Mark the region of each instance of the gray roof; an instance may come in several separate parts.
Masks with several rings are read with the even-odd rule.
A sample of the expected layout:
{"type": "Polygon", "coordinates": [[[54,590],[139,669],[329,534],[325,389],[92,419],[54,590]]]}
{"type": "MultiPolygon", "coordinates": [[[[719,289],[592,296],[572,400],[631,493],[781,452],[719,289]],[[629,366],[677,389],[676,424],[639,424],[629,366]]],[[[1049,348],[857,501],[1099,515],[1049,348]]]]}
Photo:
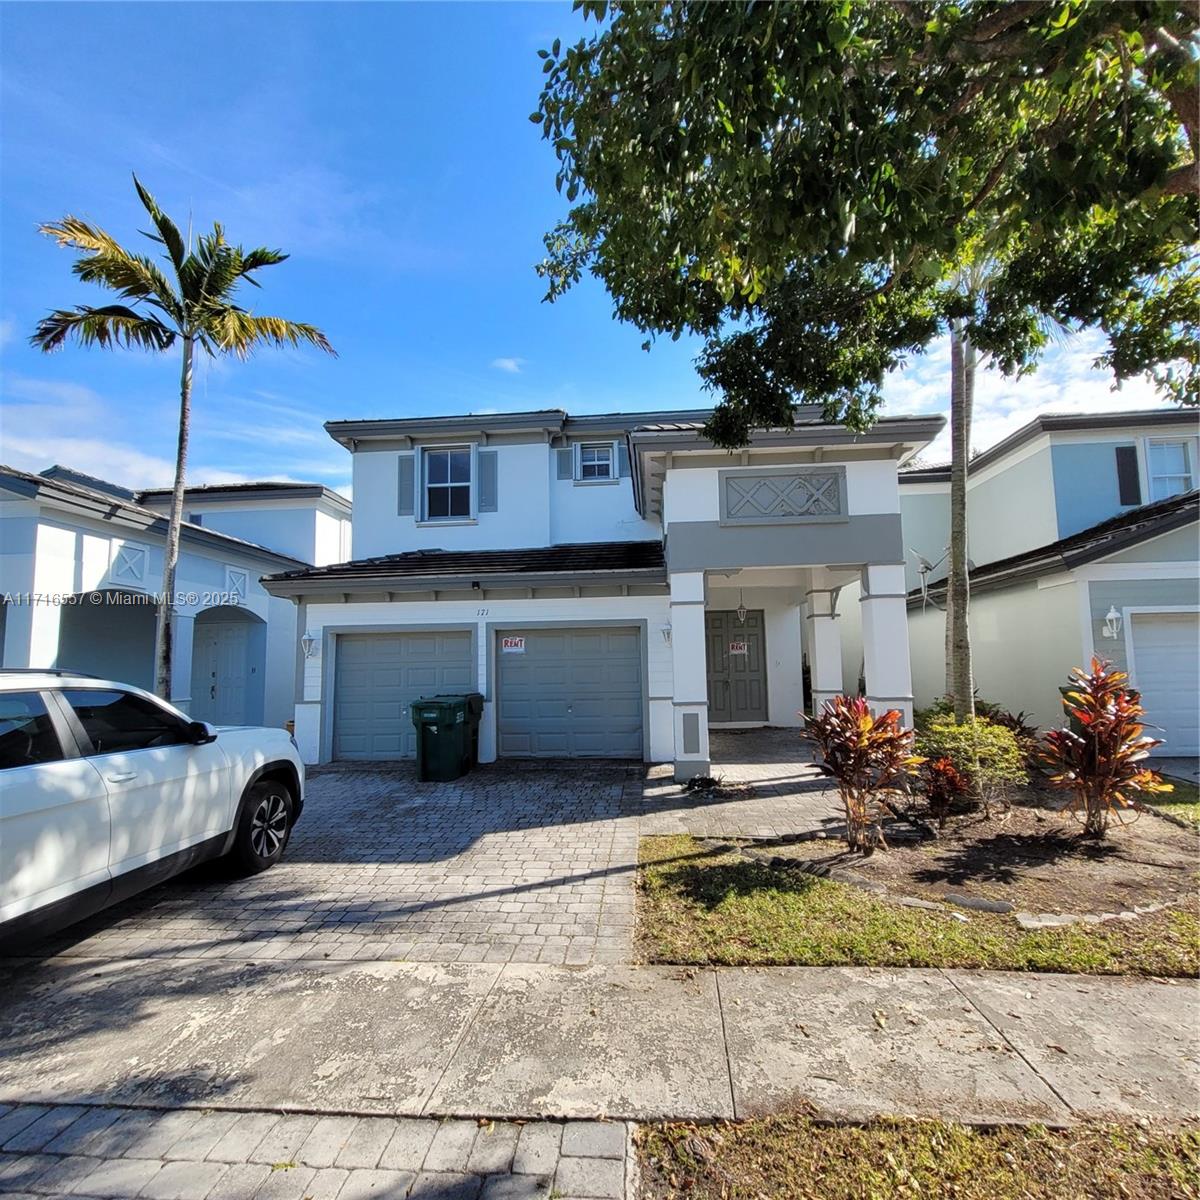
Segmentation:
{"type": "MultiPolygon", "coordinates": [[[[185,500],[201,501],[207,499],[247,500],[276,499],[322,499],[348,512],[352,504],[344,496],[321,484],[285,481],[254,481],[252,482],[201,485],[185,488],[185,500]]],[[[172,494],[172,488],[143,489],[129,495],[141,504],[149,500],[169,499],[172,494]]]]}
{"type": "MultiPolygon", "coordinates": [[[[148,532],[165,536],[168,522],[162,513],[125,499],[110,492],[70,481],[64,477],[47,477],[0,464],[0,488],[32,498],[55,499],[101,520],[117,519],[148,532]]],[[[300,564],[301,560],[243,539],[184,521],[181,525],[181,540],[268,558],[275,562],[300,564]]]]}

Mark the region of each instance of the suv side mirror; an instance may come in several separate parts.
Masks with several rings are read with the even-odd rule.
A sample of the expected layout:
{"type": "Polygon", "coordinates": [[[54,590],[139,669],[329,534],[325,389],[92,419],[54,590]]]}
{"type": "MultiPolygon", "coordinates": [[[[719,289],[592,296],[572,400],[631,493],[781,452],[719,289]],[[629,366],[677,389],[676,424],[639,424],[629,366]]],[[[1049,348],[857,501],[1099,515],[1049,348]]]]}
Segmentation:
{"type": "Polygon", "coordinates": [[[188,724],[186,732],[189,744],[198,745],[210,744],[216,740],[218,735],[215,729],[207,723],[199,721],[193,721],[188,724]]]}

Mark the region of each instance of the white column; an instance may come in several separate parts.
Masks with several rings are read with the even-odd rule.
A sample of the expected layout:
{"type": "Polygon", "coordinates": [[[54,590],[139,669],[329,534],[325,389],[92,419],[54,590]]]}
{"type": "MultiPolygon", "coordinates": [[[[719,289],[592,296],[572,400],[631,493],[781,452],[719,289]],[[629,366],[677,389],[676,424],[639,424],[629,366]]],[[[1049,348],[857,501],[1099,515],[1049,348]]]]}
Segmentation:
{"type": "Polygon", "coordinates": [[[704,618],[704,572],[672,573],[669,578],[672,646],[675,767],[674,779],[679,782],[710,773],[707,695],[707,669],[704,618]]]}
{"type": "Polygon", "coordinates": [[[867,565],[862,571],[862,631],[867,699],[873,711],[878,712],[894,708],[902,711],[906,725],[912,725],[913,704],[904,571],[903,565],[867,565]]]}
{"type": "Polygon", "coordinates": [[[171,703],[186,712],[190,712],[194,629],[195,614],[174,613],[171,620],[172,655],[170,697],[171,703]]]}
{"type": "Polygon", "coordinates": [[[843,692],[842,652],[840,623],[835,609],[836,593],[832,588],[823,589],[815,588],[806,594],[807,624],[807,642],[813,712],[820,712],[826,702],[843,692]]]}

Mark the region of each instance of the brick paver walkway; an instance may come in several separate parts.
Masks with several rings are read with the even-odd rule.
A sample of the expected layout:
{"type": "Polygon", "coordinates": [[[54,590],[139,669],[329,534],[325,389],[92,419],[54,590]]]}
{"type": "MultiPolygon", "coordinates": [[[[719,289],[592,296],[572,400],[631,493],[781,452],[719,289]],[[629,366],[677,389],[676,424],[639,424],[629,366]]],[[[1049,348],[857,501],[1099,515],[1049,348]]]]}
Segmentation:
{"type": "Polygon", "coordinates": [[[532,962],[578,965],[629,960],[634,917],[633,874],[637,844],[636,821],[620,814],[641,791],[641,764],[577,761],[566,763],[505,762],[485,767],[454,783],[417,783],[411,767],[314,770],[310,776],[304,812],[281,864],[250,879],[231,879],[219,864],[187,874],[84,922],[40,950],[84,957],[203,957],[252,960],[287,959],[532,962]]]}
{"type": "Polygon", "coordinates": [[[624,1122],[505,1122],[284,1114],[272,1112],[162,1110],[98,1106],[0,1105],[0,1195],[166,1200],[430,1200],[619,1200],[626,1195],[628,1127],[624,1122]]]}

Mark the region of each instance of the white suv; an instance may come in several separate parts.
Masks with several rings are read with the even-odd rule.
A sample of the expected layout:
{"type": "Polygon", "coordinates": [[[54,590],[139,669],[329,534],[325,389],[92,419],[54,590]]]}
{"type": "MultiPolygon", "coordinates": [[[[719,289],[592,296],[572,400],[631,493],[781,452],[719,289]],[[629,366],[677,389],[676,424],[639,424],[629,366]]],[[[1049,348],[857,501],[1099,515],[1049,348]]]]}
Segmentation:
{"type": "Polygon", "coordinates": [[[203,860],[228,855],[245,872],[262,871],[280,859],[303,804],[304,768],[293,739],[282,729],[248,727],[212,728],[138,688],[68,672],[0,669],[0,941],[40,936],[127,897],[203,860]]]}

